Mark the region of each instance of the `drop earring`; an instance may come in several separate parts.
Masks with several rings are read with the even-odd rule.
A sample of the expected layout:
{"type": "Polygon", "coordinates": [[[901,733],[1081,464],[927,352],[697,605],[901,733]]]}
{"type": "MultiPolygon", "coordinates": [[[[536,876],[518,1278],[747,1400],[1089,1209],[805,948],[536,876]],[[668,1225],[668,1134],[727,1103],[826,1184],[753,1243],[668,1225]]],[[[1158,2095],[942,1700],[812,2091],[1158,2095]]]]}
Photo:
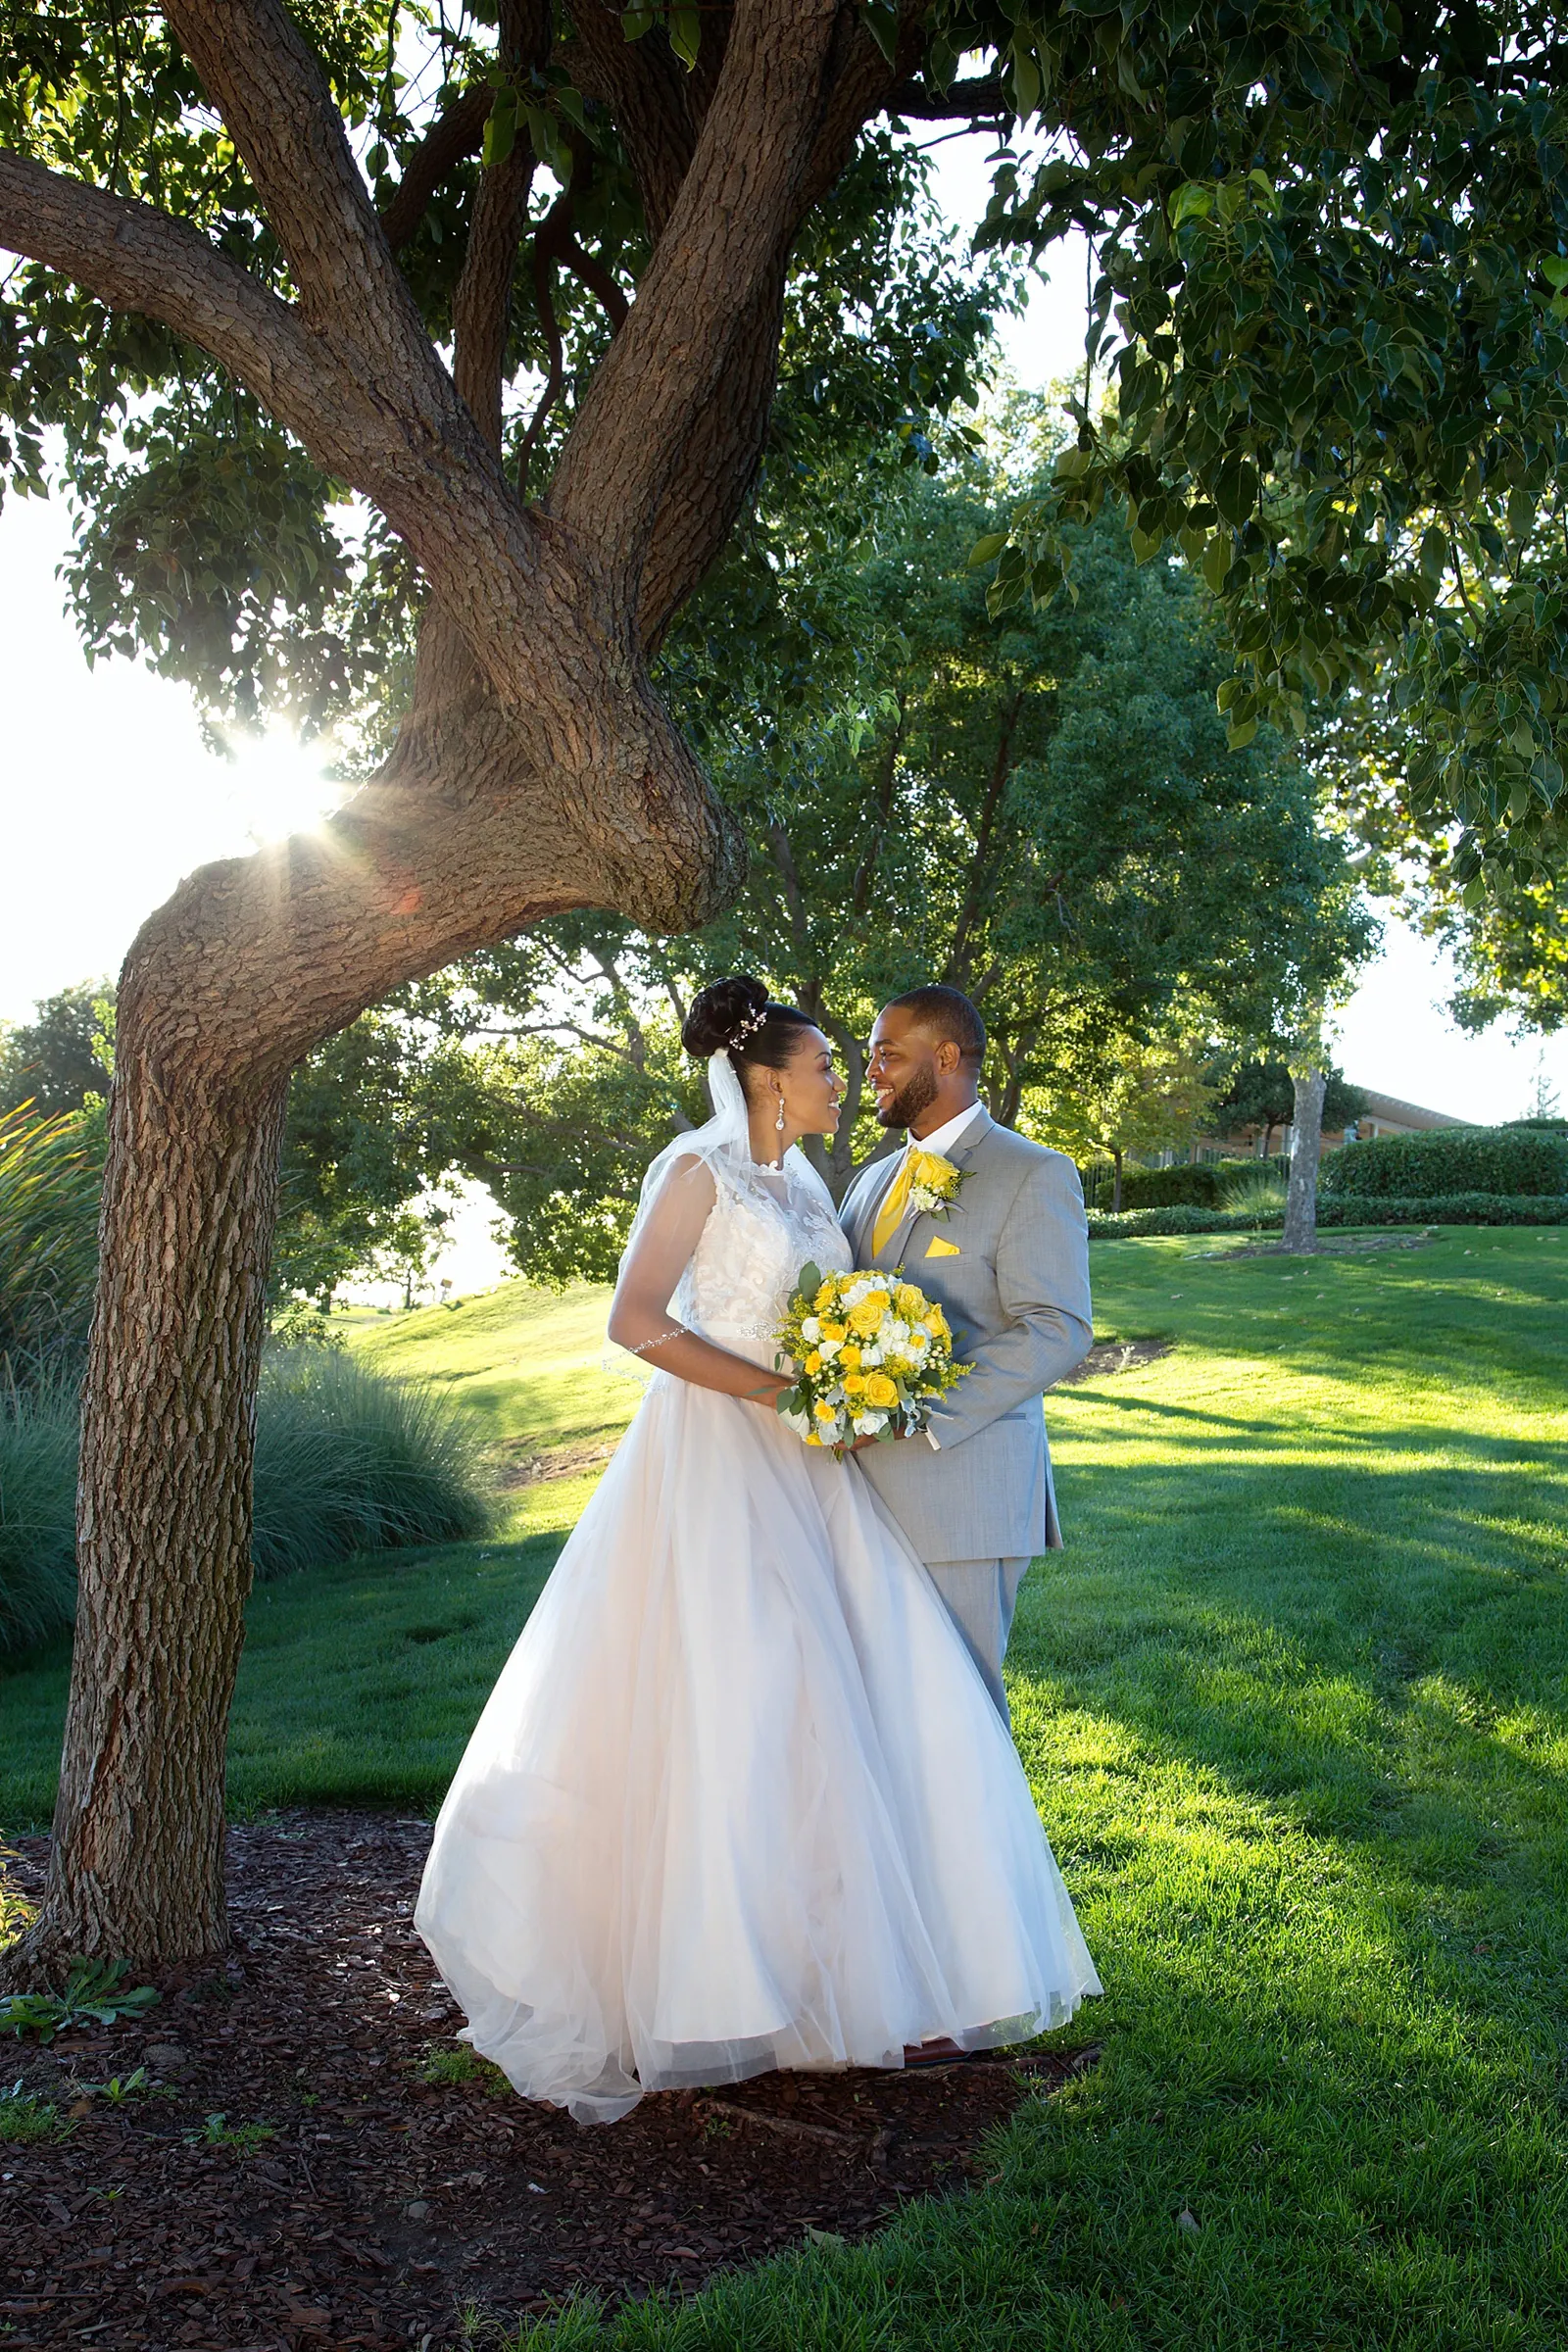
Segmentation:
{"type": "MultiPolygon", "coordinates": [[[[786,1125],[785,1108],[780,1095],[775,1125],[777,1133],[782,1137],[786,1125]]],[[[781,1143],[778,1152],[777,1165],[782,1166],[783,1148],[781,1143]]]]}

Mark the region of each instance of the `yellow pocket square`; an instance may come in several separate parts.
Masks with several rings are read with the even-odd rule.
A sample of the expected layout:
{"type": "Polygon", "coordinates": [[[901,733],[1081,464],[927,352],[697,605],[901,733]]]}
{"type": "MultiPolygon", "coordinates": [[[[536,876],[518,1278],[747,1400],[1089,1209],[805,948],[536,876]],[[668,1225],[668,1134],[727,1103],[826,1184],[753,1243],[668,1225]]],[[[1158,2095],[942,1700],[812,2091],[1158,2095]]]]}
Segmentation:
{"type": "Polygon", "coordinates": [[[961,1254],[959,1247],[938,1236],[931,1240],[924,1254],[928,1258],[961,1254]]]}

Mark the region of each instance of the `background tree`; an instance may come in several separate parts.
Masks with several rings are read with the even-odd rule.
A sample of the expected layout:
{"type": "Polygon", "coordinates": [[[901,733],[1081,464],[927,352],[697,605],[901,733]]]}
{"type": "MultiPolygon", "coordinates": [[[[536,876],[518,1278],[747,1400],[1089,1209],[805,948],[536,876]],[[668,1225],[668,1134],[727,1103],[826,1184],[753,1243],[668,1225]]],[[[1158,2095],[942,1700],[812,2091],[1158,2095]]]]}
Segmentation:
{"type": "Polygon", "coordinates": [[[32,1020],[16,1024],[0,1023],[0,1112],[30,1102],[38,1112],[48,1117],[81,1109],[89,1098],[106,1095],[112,1066],[113,990],[108,982],[84,982],[37,1003],[32,1020]]]}
{"type": "Polygon", "coordinates": [[[1233,739],[1244,742],[1265,708],[1301,726],[1311,701],[1393,674],[1395,707],[1411,727],[1410,800],[1429,841],[1459,822],[1450,861],[1456,885],[1479,902],[1489,866],[1527,880],[1559,871],[1564,857],[1563,734],[1568,718],[1568,609],[1561,590],[1562,441],[1568,422],[1568,114],[1560,88],[1561,28],[1551,12],[1507,5],[1461,11],[1321,7],[1270,18],[1163,21],[1151,9],[1092,21],[1100,59],[1116,62],[1119,97],[1102,81],[1092,123],[1073,109],[1088,63],[1076,21],[1021,10],[1013,56],[1072,118],[1076,146],[1044,139],[1038,164],[1014,157],[1002,168],[985,238],[1043,252],[1069,221],[1088,230],[1100,261],[1087,350],[1113,370],[1118,429],[1102,432],[1086,400],[1052,491],[1023,510],[996,576],[998,603],[1052,594],[1072,560],[1059,523],[1124,498],[1144,555],[1177,542],[1219,593],[1245,671],[1225,692],[1233,739]]]}
{"type": "Polygon", "coordinates": [[[1211,1041],[1201,1036],[1157,1033],[1146,1038],[1128,1034],[1108,1044],[1100,1084],[1071,1083],[1039,1088],[1027,1106],[1042,1136],[1081,1163],[1107,1154],[1113,1162],[1112,1214],[1121,1211],[1124,1162],[1128,1154],[1181,1149],[1202,1130],[1216,1097],[1211,1041]]]}
{"type": "MultiPolygon", "coordinates": [[[[1275,1129],[1290,1126],[1295,1114],[1295,1088],[1287,1060],[1251,1058],[1237,1064],[1212,1105],[1216,1131],[1261,1133],[1264,1157],[1271,1153],[1275,1129]]],[[[1365,1091],[1352,1086],[1331,1062],[1325,1065],[1325,1091],[1321,1114],[1323,1127],[1338,1131],[1356,1122],[1368,1106],[1365,1091]]]]}

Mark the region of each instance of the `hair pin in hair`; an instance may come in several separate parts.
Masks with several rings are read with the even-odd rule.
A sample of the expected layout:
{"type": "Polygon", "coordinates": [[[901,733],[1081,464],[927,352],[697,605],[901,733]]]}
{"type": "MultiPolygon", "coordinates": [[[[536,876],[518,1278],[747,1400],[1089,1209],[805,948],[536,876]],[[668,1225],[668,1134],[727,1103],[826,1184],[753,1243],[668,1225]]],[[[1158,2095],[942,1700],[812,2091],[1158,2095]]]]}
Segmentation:
{"type": "Polygon", "coordinates": [[[730,1049],[738,1047],[756,1031],[764,1025],[767,1018],[767,1006],[765,1003],[760,1008],[743,1018],[733,1031],[728,1042],[730,1049]]]}

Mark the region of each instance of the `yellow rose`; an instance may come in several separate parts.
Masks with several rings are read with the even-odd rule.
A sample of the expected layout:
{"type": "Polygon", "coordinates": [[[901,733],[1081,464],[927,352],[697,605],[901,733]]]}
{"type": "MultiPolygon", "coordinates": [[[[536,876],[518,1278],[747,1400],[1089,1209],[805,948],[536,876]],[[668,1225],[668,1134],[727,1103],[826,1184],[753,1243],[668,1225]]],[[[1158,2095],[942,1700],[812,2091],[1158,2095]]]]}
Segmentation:
{"type": "Polygon", "coordinates": [[[865,1392],[867,1387],[867,1380],[865,1376],[858,1373],[851,1373],[845,1377],[843,1385],[847,1396],[858,1397],[865,1392]]]}
{"type": "Polygon", "coordinates": [[[836,1408],[824,1400],[818,1400],[813,1408],[815,1416],[818,1420],[831,1423],[836,1419],[836,1408]]]}
{"type": "Polygon", "coordinates": [[[879,1371],[868,1376],[865,1383],[865,1394],[867,1402],[874,1407],[885,1408],[896,1405],[898,1401],[898,1391],[893,1381],[879,1371]]]}
{"type": "Polygon", "coordinates": [[[952,1172],[952,1164],[940,1155],[917,1151],[911,1156],[911,1182],[941,1189],[952,1172]]]}
{"type": "Polygon", "coordinates": [[[821,1327],[821,1336],[825,1341],[842,1342],[848,1337],[845,1325],[840,1322],[823,1322],[821,1327]]]}
{"type": "Polygon", "coordinates": [[[858,1347],[852,1344],[843,1347],[839,1359],[840,1366],[846,1371],[855,1371],[859,1369],[861,1362],[861,1352],[858,1347]]]}
{"type": "Polygon", "coordinates": [[[808,1446],[814,1446],[820,1448],[822,1442],[820,1437],[814,1431],[807,1433],[803,1443],[808,1446]]]}
{"type": "Polygon", "coordinates": [[[923,1295],[915,1285],[901,1282],[894,1292],[894,1299],[899,1315],[906,1320],[915,1320],[926,1303],[923,1295]]]}
{"type": "Polygon", "coordinates": [[[873,1294],[850,1309],[848,1319],[851,1329],[862,1338],[870,1338],[878,1330],[886,1310],[887,1300],[885,1295],[873,1294]]]}
{"type": "Polygon", "coordinates": [[[951,1336],[950,1329],[942,1309],[938,1306],[933,1306],[924,1320],[924,1327],[931,1336],[946,1339],[951,1336]]]}
{"type": "Polygon", "coordinates": [[[813,1374],[821,1368],[822,1358],[818,1350],[813,1349],[807,1356],[805,1360],[805,1368],[808,1373],[813,1374]]]}
{"type": "Polygon", "coordinates": [[[834,1303],[835,1296],[834,1285],[830,1282],[824,1282],[815,1295],[814,1303],[815,1310],[819,1314],[825,1313],[834,1303]]]}

